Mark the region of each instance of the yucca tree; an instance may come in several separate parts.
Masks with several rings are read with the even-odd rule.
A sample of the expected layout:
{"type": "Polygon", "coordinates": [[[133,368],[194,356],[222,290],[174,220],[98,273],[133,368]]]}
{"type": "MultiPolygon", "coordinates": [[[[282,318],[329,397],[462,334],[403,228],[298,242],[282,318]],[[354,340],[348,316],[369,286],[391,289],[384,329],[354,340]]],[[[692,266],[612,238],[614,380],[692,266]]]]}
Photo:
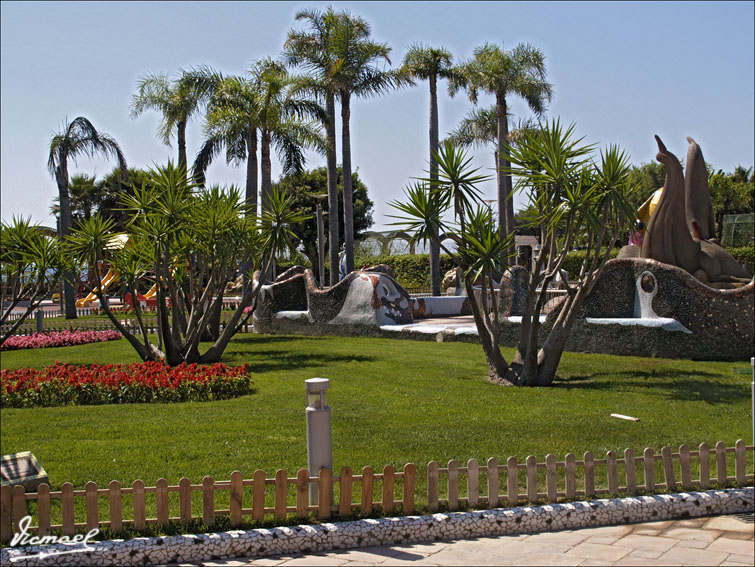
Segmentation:
{"type": "Polygon", "coordinates": [[[438,243],[462,272],[476,326],[488,367],[490,381],[504,385],[545,386],[552,384],[569,334],[582,304],[604,270],[611,250],[601,245],[607,238],[613,240],[630,226],[634,219],[633,194],[635,190],[629,179],[630,169],[627,156],[615,146],[610,146],[595,159],[590,156],[594,148],[574,139],[574,126],[565,129],[557,122],[527,131],[516,147],[506,146],[513,165],[505,172],[517,176],[517,188],[527,195],[535,212],[529,222],[544,234],[542,251],[530,275],[517,352],[511,362],[505,359],[500,349],[497,299],[493,292],[493,305],[488,307],[486,290],[492,285],[492,273],[506,266],[500,263],[514,239],[514,233],[503,236],[501,226],[494,228],[489,211],[480,206],[479,191],[476,187],[480,180],[461,153],[449,142],[438,154],[440,175],[434,189],[426,178],[407,189],[405,200],[390,204],[399,211],[397,224],[413,232],[417,241],[436,237],[432,227],[438,223],[456,244],[455,252],[438,243]],[[575,235],[588,234],[584,259],[577,282],[571,283],[545,340],[540,344],[539,316],[546,300],[548,285],[559,272],[575,235]],[[459,222],[456,226],[442,221],[443,213],[452,208],[459,222]],[[482,280],[480,301],[474,300],[473,281],[482,280]],[[560,227],[564,227],[565,246],[557,246],[556,238],[560,227]]]}
{"type": "Polygon", "coordinates": [[[158,131],[158,136],[163,143],[170,146],[171,139],[175,131],[178,148],[178,163],[187,168],[186,145],[186,128],[189,121],[199,110],[201,106],[209,97],[218,81],[222,79],[222,75],[206,66],[201,66],[195,69],[180,70],[177,78],[172,79],[164,72],[155,72],[146,74],[137,81],[137,92],[132,97],[131,114],[134,119],[150,109],[158,111],[163,116],[158,131]]]}
{"type": "MultiPolygon", "coordinates": [[[[442,47],[438,48],[427,46],[419,43],[411,45],[403,60],[401,71],[416,79],[428,80],[430,93],[429,128],[429,174],[431,179],[437,179],[438,167],[435,155],[439,149],[439,124],[437,90],[437,79],[449,78],[452,68],[453,57],[449,51],[442,47]]],[[[430,239],[430,265],[432,294],[435,296],[440,295],[441,280],[439,262],[439,248],[433,239],[430,239]]]]}
{"type": "MultiPolygon", "coordinates": [[[[496,45],[486,43],[474,50],[473,57],[461,63],[455,68],[449,81],[449,93],[453,96],[461,89],[465,89],[472,103],[477,104],[479,92],[491,93],[495,98],[497,133],[497,169],[504,170],[504,174],[499,177],[497,191],[499,223],[504,229],[503,233],[508,234],[513,230],[514,216],[511,174],[505,172],[510,165],[505,148],[505,142],[508,138],[508,104],[507,97],[514,95],[522,97],[536,115],[542,115],[546,109],[546,103],[551,100],[552,86],[546,79],[545,57],[542,51],[529,44],[519,44],[508,52],[496,45]]],[[[513,253],[513,245],[509,252],[513,253]]]]}
{"type": "MultiPolygon", "coordinates": [[[[214,186],[201,190],[188,180],[185,170],[169,162],[167,166],[151,170],[148,184],[123,197],[123,205],[131,214],[131,222],[126,229],[130,244],[120,249],[109,252],[109,261],[130,289],[135,290],[138,282],[150,271],[154,272],[157,285],[157,340],[148,332],[138,300],[134,304],[138,331],[129,330],[112,312],[99,289],[95,291],[106,314],[143,360],[161,360],[173,366],[183,363],[211,363],[219,361],[230,340],[254,309],[262,285],[250,285],[245,288],[240,303],[222,331],[212,338],[212,343],[204,352],[200,352],[200,343],[213,320],[219,317],[226,285],[236,277],[239,265],[248,263],[251,270],[267,271],[278,252],[291,246],[294,235],[290,227],[308,218],[292,209],[292,200],[274,191],[270,196],[268,209],[260,216],[247,214],[247,206],[239,189],[214,186]]],[[[69,239],[69,253],[79,262],[95,267],[103,262],[107,244],[116,233],[112,221],[96,215],[77,228],[69,239]]],[[[95,275],[94,287],[100,283],[95,275]]]]}
{"type": "Polygon", "coordinates": [[[18,218],[14,216],[9,224],[2,222],[0,226],[0,265],[0,323],[5,328],[0,334],[0,345],[13,334],[33,311],[38,308],[43,300],[54,287],[60,276],[64,265],[60,251],[60,242],[47,234],[41,226],[31,223],[31,219],[18,218]],[[13,322],[9,322],[9,316],[23,299],[28,299],[28,303],[20,317],[13,322]]]}
{"type": "MultiPolygon", "coordinates": [[[[83,156],[87,157],[102,156],[115,158],[124,171],[127,167],[126,161],[121,149],[115,140],[106,133],[98,131],[87,118],[80,116],[69,123],[60,131],[54,134],[50,142],[48,161],[48,169],[55,179],[58,187],[59,211],[59,235],[62,241],[70,234],[72,223],[72,214],[70,200],[68,162],[83,156]]],[[[76,318],[75,294],[73,283],[75,275],[69,271],[63,275],[64,285],[65,315],[67,319],[76,318]]]]}

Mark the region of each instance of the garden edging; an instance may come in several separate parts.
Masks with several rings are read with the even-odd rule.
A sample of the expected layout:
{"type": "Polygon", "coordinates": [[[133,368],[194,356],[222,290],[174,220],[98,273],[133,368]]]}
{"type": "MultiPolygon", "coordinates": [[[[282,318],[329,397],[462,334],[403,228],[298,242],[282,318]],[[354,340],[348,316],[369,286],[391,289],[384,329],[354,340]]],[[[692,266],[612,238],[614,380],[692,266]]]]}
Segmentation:
{"type": "Polygon", "coordinates": [[[146,565],[240,557],[258,557],[307,553],[339,549],[521,533],[559,530],[735,513],[752,512],[755,507],[755,487],[584,501],[570,503],[433,514],[429,515],[385,518],[266,529],[240,530],[207,534],[193,534],[94,542],[95,551],[70,554],[71,547],[60,545],[1,549],[0,563],[20,565],[146,565]],[[22,556],[69,550],[69,554],[26,559],[22,556]]]}

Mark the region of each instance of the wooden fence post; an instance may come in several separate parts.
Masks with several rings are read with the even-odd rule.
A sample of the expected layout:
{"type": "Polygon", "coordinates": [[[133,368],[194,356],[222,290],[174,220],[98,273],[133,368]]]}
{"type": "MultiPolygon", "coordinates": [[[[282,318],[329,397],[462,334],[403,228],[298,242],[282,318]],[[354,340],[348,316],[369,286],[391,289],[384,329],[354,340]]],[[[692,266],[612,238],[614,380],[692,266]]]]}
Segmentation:
{"type": "Polygon", "coordinates": [[[87,530],[99,529],[99,511],[98,504],[97,483],[90,481],[85,485],[86,515],[87,530]]]}
{"type": "Polygon", "coordinates": [[[158,525],[164,526],[169,524],[169,511],[168,488],[168,484],[166,478],[159,478],[156,483],[156,498],[157,520],[158,525]]]}
{"type": "Polygon", "coordinates": [[[704,442],[699,445],[699,461],[700,479],[701,489],[708,489],[710,485],[710,460],[709,447],[707,443],[704,442]]]}
{"type": "Polygon", "coordinates": [[[507,460],[507,498],[509,507],[514,507],[518,505],[518,465],[516,457],[509,457],[507,460]]]}
{"type": "Polygon", "coordinates": [[[48,484],[43,483],[38,486],[37,491],[38,495],[37,500],[38,530],[38,535],[43,536],[50,534],[51,518],[50,488],[48,484]]]}
{"type": "Polygon", "coordinates": [[[213,526],[215,522],[214,512],[215,504],[215,490],[213,477],[208,476],[204,476],[202,482],[203,517],[203,523],[207,526],[213,526]]]}
{"type": "Polygon", "coordinates": [[[13,529],[12,526],[12,489],[10,485],[4,485],[0,487],[0,541],[7,544],[12,538],[13,529]]]}
{"type": "Polygon", "coordinates": [[[565,490],[567,499],[574,499],[576,496],[576,459],[573,453],[568,453],[565,457],[565,490]]]}
{"type": "Polygon", "coordinates": [[[309,473],[307,469],[302,468],[298,470],[297,479],[297,497],[296,501],[297,515],[300,518],[308,518],[309,482],[309,473]]]}
{"type": "Polygon", "coordinates": [[[439,481],[438,464],[434,461],[429,461],[427,469],[428,495],[428,510],[435,513],[438,509],[439,491],[439,481]]]}
{"type": "Polygon", "coordinates": [[[361,510],[363,515],[370,515],[372,512],[372,505],[374,484],[374,473],[373,468],[369,466],[365,466],[362,470],[362,482],[361,505],[361,510]]]}
{"type": "Polygon", "coordinates": [[[530,504],[536,504],[538,500],[538,485],[537,462],[536,457],[532,455],[529,455],[526,460],[527,488],[527,498],[530,504]]]}
{"type": "Polygon", "coordinates": [[[253,479],[253,519],[259,521],[264,520],[265,496],[266,480],[264,471],[258,469],[254,472],[253,479]]]}
{"type": "Polygon", "coordinates": [[[331,470],[324,467],[319,470],[318,485],[318,515],[320,519],[327,519],[330,517],[331,509],[331,494],[332,490],[331,477],[331,470]]]}
{"type": "Polygon", "coordinates": [[[389,514],[393,511],[394,493],[394,483],[395,479],[394,476],[395,470],[392,465],[386,465],[383,470],[382,499],[381,507],[384,514],[389,514]]]}
{"type": "Polygon", "coordinates": [[[479,496],[479,471],[477,459],[472,458],[468,460],[467,467],[467,495],[469,508],[475,508],[478,506],[479,496]]]}
{"type": "Polygon", "coordinates": [[[592,452],[588,451],[584,453],[583,461],[584,459],[584,473],[585,495],[588,499],[595,496],[594,473],[594,460],[592,452]]]}
{"type": "Polygon", "coordinates": [[[546,454],[546,481],[547,497],[549,502],[553,503],[557,502],[557,475],[556,460],[555,456],[551,454],[546,454]]]}
{"type": "Polygon", "coordinates": [[[15,532],[19,532],[20,522],[23,517],[28,514],[27,513],[25,491],[24,487],[19,484],[13,486],[13,526],[15,532]]]}
{"type": "MultiPolygon", "coordinates": [[[[284,519],[286,515],[287,497],[287,471],[283,469],[276,470],[275,481],[274,512],[274,519],[284,519]]],[[[321,501],[323,497],[321,485],[321,493],[319,497],[321,501]]],[[[322,479],[322,471],[321,469],[320,479],[322,479]]],[[[328,495],[330,494],[330,490],[328,490],[328,495]]],[[[329,497],[325,498],[329,500],[329,497]]]]}
{"type": "Polygon", "coordinates": [[[644,450],[643,459],[645,482],[645,490],[648,495],[655,491],[655,482],[654,478],[655,472],[655,462],[653,449],[648,447],[644,450]]]}
{"type": "Polygon", "coordinates": [[[179,482],[179,515],[181,523],[189,523],[192,518],[192,508],[191,485],[190,479],[186,477],[182,477],[179,482]]]}
{"type": "Polygon", "coordinates": [[[607,452],[607,471],[609,495],[615,498],[618,494],[618,471],[616,454],[613,450],[607,452]]]}
{"type": "Polygon", "coordinates": [[[239,526],[242,521],[243,493],[243,476],[241,472],[236,470],[231,473],[230,484],[230,525],[233,527],[239,526]]]}
{"type": "Polygon", "coordinates": [[[122,501],[121,486],[118,480],[114,480],[109,483],[109,508],[110,528],[113,532],[118,533],[122,531],[122,501]]]}
{"type": "Polygon", "coordinates": [[[145,497],[144,483],[140,480],[135,480],[132,486],[133,490],[134,524],[134,528],[137,530],[143,530],[146,524],[145,497]]]}
{"type": "Polygon", "coordinates": [[[746,444],[744,440],[740,439],[736,441],[735,448],[735,477],[737,485],[741,486],[745,484],[746,472],[746,444]]]}
{"type": "Polygon", "coordinates": [[[346,467],[341,470],[340,483],[339,510],[339,516],[349,516],[351,512],[353,477],[352,468],[346,467]]]}
{"type": "Polygon", "coordinates": [[[667,445],[662,448],[662,457],[667,490],[674,491],[676,490],[676,483],[671,450],[667,445]]]}
{"type": "Polygon", "coordinates": [[[627,492],[629,496],[633,496],[637,493],[636,486],[636,478],[635,457],[633,449],[628,448],[624,450],[625,472],[627,488],[627,492]]]}
{"type": "Polygon", "coordinates": [[[74,503],[73,486],[70,482],[66,482],[61,487],[61,508],[62,516],[63,534],[69,536],[74,535],[75,531],[74,503]]]}
{"type": "Polygon", "coordinates": [[[487,481],[488,485],[487,492],[487,504],[489,508],[497,507],[499,498],[499,477],[498,460],[492,457],[487,460],[487,481]]]}
{"type": "Polygon", "coordinates": [[[688,447],[686,444],[682,444],[679,448],[680,461],[681,481],[682,487],[684,490],[688,490],[692,488],[690,464],[690,452],[688,447]]]}
{"type": "Polygon", "coordinates": [[[402,504],[404,515],[410,515],[414,513],[414,509],[416,474],[416,466],[408,462],[404,467],[403,503],[402,504]]]}
{"type": "Polygon", "coordinates": [[[458,463],[452,458],[448,463],[447,467],[448,473],[448,480],[447,484],[448,492],[448,501],[449,511],[454,511],[458,510],[458,490],[459,486],[458,467],[458,463]]]}
{"type": "Polygon", "coordinates": [[[716,458],[717,480],[719,487],[724,486],[727,482],[726,452],[726,446],[721,440],[715,445],[716,453],[716,458]]]}

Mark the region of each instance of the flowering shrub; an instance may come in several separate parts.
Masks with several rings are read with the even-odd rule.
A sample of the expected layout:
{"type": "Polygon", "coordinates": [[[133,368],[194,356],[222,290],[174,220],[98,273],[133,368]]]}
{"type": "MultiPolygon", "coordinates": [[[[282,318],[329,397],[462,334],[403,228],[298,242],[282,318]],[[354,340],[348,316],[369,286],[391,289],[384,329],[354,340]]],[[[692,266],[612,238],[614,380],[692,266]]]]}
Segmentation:
{"type": "Polygon", "coordinates": [[[42,369],[26,368],[0,371],[0,407],[25,407],[44,406],[196,401],[220,400],[241,396],[252,392],[251,381],[246,364],[239,367],[230,367],[220,363],[210,366],[189,365],[183,364],[172,368],[159,362],[81,366],[57,362],[42,369]]]}
{"type": "Polygon", "coordinates": [[[70,346],[98,342],[108,341],[121,339],[122,335],[119,332],[111,330],[103,331],[77,331],[63,330],[65,331],[36,333],[29,336],[12,336],[5,340],[0,346],[0,351],[5,351],[22,349],[56,347],[70,346]]]}

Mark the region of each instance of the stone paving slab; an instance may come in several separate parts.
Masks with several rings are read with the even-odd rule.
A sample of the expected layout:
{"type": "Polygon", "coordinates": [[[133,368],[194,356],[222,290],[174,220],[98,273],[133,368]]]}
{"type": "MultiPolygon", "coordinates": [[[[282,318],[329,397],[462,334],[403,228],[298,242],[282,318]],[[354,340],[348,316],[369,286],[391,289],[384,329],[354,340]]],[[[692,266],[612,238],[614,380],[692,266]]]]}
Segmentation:
{"type": "Polygon", "coordinates": [[[357,567],[363,565],[411,565],[415,566],[474,565],[506,566],[510,565],[649,566],[740,565],[755,566],[755,523],[751,515],[746,522],[741,515],[712,517],[687,520],[651,522],[637,524],[540,533],[482,537],[469,539],[355,549],[305,555],[192,563],[184,563],[173,567],[289,566],[304,565],[357,567]]]}

